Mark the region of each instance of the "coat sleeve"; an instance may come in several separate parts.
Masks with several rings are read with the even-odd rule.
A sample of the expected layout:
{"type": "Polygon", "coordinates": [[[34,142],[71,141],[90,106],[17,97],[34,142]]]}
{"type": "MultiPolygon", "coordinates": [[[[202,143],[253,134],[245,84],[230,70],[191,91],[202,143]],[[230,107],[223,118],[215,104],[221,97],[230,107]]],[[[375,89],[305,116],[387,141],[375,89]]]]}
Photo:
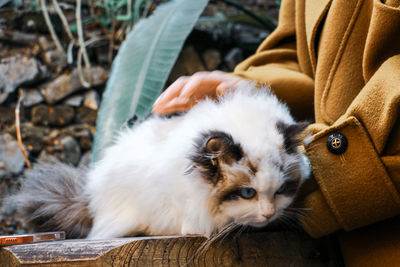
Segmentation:
{"type": "Polygon", "coordinates": [[[280,10],[278,27],[260,46],[255,54],[244,61],[235,68],[233,74],[249,80],[253,80],[264,85],[269,85],[278,97],[287,104],[296,118],[304,119],[313,117],[313,102],[314,80],[302,70],[298,61],[298,55],[296,47],[295,5],[295,0],[282,1],[282,5],[280,10]]]}
{"type": "Polygon", "coordinates": [[[400,186],[400,11],[399,0],[396,5],[388,2],[374,1],[374,10],[372,14],[366,44],[364,48],[363,73],[365,84],[342,115],[331,126],[314,124],[309,129],[313,135],[313,141],[305,147],[312,167],[312,172],[319,188],[304,197],[304,205],[309,208],[306,216],[302,223],[307,232],[316,237],[331,233],[340,229],[348,231],[378,222],[400,214],[400,198],[399,194],[400,186]],[[341,155],[334,154],[329,151],[329,137],[338,132],[347,138],[347,148],[341,155]]]}
{"type": "MultiPolygon", "coordinates": [[[[312,142],[304,147],[311,164],[314,179],[310,179],[311,188],[304,196],[301,205],[306,208],[302,224],[306,231],[316,238],[343,229],[348,231],[374,223],[400,214],[400,49],[399,40],[400,26],[393,27],[400,24],[400,7],[389,7],[379,2],[378,10],[375,18],[376,36],[372,34],[369,40],[371,47],[366,47],[363,68],[366,83],[341,117],[330,125],[320,124],[312,124],[308,129],[313,136],[312,142]],[[339,155],[331,153],[328,149],[328,137],[339,132],[348,139],[348,145],[345,152],[339,155]]],[[[279,27],[262,44],[255,55],[246,60],[237,67],[234,73],[244,78],[270,84],[274,91],[292,110],[297,117],[301,117],[301,109],[312,110],[314,83],[311,75],[306,73],[298,61],[298,52],[295,43],[294,0],[285,0],[281,10],[279,27]],[[304,106],[300,102],[309,104],[304,106]],[[300,95],[305,94],[305,99],[300,95]]]]}
{"type": "Polygon", "coordinates": [[[388,58],[378,69],[351,104],[344,115],[342,116],[331,126],[317,125],[312,125],[309,130],[314,133],[312,142],[306,146],[306,152],[311,164],[314,177],[320,188],[304,197],[304,205],[309,208],[306,219],[302,223],[307,232],[316,237],[328,234],[343,228],[348,231],[380,221],[400,214],[400,198],[399,194],[400,184],[400,54],[388,58]],[[346,137],[348,145],[342,154],[331,153],[327,148],[330,144],[329,137],[339,133],[346,137]]]}

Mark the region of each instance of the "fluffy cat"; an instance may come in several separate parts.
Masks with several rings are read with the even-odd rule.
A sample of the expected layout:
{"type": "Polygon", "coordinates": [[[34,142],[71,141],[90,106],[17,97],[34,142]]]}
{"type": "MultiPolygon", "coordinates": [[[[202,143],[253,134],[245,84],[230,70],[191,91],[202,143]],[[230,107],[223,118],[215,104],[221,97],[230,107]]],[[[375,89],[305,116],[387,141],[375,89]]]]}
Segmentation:
{"type": "Polygon", "coordinates": [[[304,130],[306,123],[295,123],[288,110],[267,88],[255,89],[250,83],[216,100],[207,99],[200,102],[184,115],[171,117],[153,116],[140,124],[123,130],[118,134],[114,144],[105,150],[103,158],[87,170],[78,169],[59,163],[42,163],[34,170],[29,172],[20,193],[14,198],[36,231],[64,230],[69,238],[86,237],[90,239],[109,238],[140,234],[153,235],[180,235],[197,234],[209,237],[213,234],[230,229],[237,225],[264,226],[280,217],[292,202],[301,184],[308,176],[310,171],[307,158],[296,149],[300,143],[297,136],[304,130]]]}

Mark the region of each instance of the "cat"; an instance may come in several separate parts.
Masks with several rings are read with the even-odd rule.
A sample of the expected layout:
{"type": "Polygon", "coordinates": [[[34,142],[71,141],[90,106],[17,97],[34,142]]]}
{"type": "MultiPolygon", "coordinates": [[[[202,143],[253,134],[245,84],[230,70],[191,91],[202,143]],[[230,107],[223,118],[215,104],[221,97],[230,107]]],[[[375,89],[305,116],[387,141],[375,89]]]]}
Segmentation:
{"type": "Polygon", "coordinates": [[[36,168],[28,172],[19,194],[13,198],[18,204],[35,231],[47,231],[64,230],[68,238],[79,238],[100,239],[139,235],[201,235],[207,237],[219,232],[230,230],[237,226],[262,227],[281,217],[292,202],[300,186],[311,173],[307,157],[298,151],[300,143],[299,136],[306,127],[306,123],[296,123],[290,114],[288,108],[273,95],[267,87],[256,89],[253,84],[247,84],[216,99],[207,99],[200,101],[185,114],[168,118],[155,115],[137,125],[123,129],[118,134],[113,145],[106,149],[101,159],[88,169],[78,169],[58,162],[36,164],[36,168]]]}

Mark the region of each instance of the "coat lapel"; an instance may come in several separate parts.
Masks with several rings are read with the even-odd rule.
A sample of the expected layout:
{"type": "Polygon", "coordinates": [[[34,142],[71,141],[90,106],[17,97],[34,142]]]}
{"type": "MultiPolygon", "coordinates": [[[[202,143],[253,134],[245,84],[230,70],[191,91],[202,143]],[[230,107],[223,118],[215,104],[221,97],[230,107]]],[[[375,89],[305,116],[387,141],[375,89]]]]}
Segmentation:
{"type": "Polygon", "coordinates": [[[320,23],[322,22],[331,4],[332,0],[305,0],[305,23],[307,43],[312,65],[313,71],[315,74],[316,64],[316,58],[315,39],[317,35],[320,23]]]}

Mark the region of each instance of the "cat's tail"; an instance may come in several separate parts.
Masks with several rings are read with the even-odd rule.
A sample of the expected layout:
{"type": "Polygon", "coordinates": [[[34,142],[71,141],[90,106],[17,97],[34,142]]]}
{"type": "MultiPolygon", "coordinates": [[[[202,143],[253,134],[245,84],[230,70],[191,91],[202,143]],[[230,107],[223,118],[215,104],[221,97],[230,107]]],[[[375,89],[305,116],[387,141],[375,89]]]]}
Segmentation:
{"type": "Polygon", "coordinates": [[[53,162],[40,162],[36,164],[33,170],[28,170],[23,181],[21,191],[16,195],[12,196],[9,200],[15,202],[18,208],[27,221],[29,227],[36,232],[59,231],[65,231],[67,238],[83,238],[87,236],[89,231],[92,226],[92,220],[88,210],[88,197],[84,194],[85,177],[87,172],[87,168],[78,168],[55,161],[53,162]]]}

